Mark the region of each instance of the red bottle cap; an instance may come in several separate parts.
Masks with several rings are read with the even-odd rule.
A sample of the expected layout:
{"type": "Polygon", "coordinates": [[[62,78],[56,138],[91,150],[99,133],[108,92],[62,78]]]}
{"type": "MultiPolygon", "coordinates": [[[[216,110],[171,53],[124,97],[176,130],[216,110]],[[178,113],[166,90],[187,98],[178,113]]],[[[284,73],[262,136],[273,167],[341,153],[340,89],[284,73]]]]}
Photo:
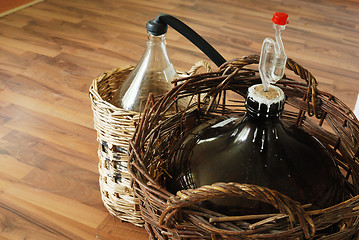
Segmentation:
{"type": "Polygon", "coordinates": [[[277,13],[274,13],[272,20],[272,22],[278,25],[284,25],[288,24],[289,20],[288,22],[288,14],[280,12],[275,12],[277,13]]]}

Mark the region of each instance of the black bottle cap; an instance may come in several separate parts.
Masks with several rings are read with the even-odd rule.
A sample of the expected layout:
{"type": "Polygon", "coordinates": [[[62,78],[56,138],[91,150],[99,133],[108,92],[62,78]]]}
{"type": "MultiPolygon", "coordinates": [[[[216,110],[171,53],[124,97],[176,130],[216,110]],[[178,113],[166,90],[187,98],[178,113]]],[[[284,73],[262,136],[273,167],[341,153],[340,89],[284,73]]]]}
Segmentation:
{"type": "Polygon", "coordinates": [[[275,86],[270,86],[270,92],[263,93],[263,85],[259,84],[253,86],[248,89],[248,94],[246,99],[246,103],[247,112],[252,116],[258,118],[272,118],[279,117],[284,108],[285,98],[283,91],[279,88],[275,86]]]}
{"type": "Polygon", "coordinates": [[[168,26],[165,22],[160,19],[161,14],[158,16],[153,20],[148,21],[146,25],[147,31],[154,36],[157,36],[165,34],[167,32],[168,26]]]}

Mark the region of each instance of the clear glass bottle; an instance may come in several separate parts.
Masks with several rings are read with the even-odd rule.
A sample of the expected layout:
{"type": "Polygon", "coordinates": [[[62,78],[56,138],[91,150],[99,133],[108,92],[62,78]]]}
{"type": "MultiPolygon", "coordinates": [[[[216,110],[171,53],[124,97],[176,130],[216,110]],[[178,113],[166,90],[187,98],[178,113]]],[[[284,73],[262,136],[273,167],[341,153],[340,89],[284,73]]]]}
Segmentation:
{"type": "MultiPolygon", "coordinates": [[[[338,168],[334,160],[318,139],[295,127],[284,127],[280,117],[284,104],[284,93],[280,88],[270,85],[268,91],[264,93],[262,84],[250,87],[246,101],[246,114],[244,118],[236,117],[227,117],[217,120],[209,126],[205,125],[201,126],[193,132],[183,142],[171,162],[170,174],[174,177],[167,182],[167,188],[173,192],[183,189],[194,188],[219,182],[234,182],[252,184],[269,188],[280,192],[303,204],[312,203],[312,209],[324,208],[341,202],[343,198],[343,181],[338,168]]],[[[228,198],[210,200],[206,203],[209,208],[229,215],[267,213],[274,211],[270,205],[246,199],[228,197],[228,198]]]]}
{"type": "Polygon", "coordinates": [[[178,78],[178,76],[168,57],[166,47],[166,39],[167,25],[156,23],[152,19],[147,25],[148,39],[146,45],[146,50],[137,65],[127,78],[119,89],[115,93],[111,101],[112,104],[123,109],[135,111],[139,112],[144,105],[150,92],[156,96],[161,95],[169,91],[173,86],[171,81],[178,78]]]}

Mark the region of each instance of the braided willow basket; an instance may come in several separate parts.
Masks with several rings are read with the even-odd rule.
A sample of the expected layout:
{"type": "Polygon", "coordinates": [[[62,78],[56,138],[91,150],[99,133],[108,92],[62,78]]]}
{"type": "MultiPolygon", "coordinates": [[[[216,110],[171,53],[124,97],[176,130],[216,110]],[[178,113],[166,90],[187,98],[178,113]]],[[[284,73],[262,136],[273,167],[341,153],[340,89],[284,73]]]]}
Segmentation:
{"type": "Polygon", "coordinates": [[[294,125],[315,136],[328,148],[340,168],[345,185],[346,193],[345,201],[329,208],[309,211],[307,205],[302,206],[297,202],[278,192],[260,186],[236,183],[217,183],[207,186],[179,191],[175,196],[164,188],[167,175],[168,160],[175,150],[180,140],[195,128],[209,120],[225,114],[235,113],[244,116],[244,100],[249,86],[260,83],[260,77],[256,70],[259,56],[250,56],[225,63],[218,72],[201,74],[186,78],[171,91],[155,103],[148,101],[136,131],[135,137],[130,141],[129,156],[129,171],[135,180],[133,187],[135,195],[140,199],[140,207],[145,226],[152,239],[352,239],[356,239],[359,229],[359,164],[358,159],[359,123],[350,109],[333,95],[318,90],[316,80],[312,74],[289,58],[286,67],[290,70],[284,78],[276,84],[283,89],[287,97],[286,105],[281,118],[285,125],[294,125]],[[269,203],[278,209],[278,213],[246,216],[225,216],[207,209],[198,203],[209,199],[227,196],[236,196],[269,203]],[[167,109],[181,97],[192,98],[193,104],[186,109],[168,117],[167,109]]]}
{"type": "MultiPolygon", "coordinates": [[[[135,129],[135,125],[139,118],[139,113],[122,109],[110,104],[110,102],[115,92],[122,84],[133,68],[132,66],[123,68],[117,68],[107,72],[92,81],[89,92],[94,116],[94,125],[97,132],[97,139],[99,143],[98,151],[99,163],[98,167],[100,176],[99,181],[102,199],[105,206],[109,212],[120,219],[134,224],[139,226],[143,226],[143,222],[138,205],[139,201],[134,195],[131,185],[133,179],[128,172],[127,167],[128,158],[126,153],[128,148],[128,142],[133,136],[135,129]]],[[[200,61],[193,66],[187,73],[179,73],[181,77],[194,75],[202,66],[208,72],[212,71],[210,65],[205,61],[200,61]]]]}

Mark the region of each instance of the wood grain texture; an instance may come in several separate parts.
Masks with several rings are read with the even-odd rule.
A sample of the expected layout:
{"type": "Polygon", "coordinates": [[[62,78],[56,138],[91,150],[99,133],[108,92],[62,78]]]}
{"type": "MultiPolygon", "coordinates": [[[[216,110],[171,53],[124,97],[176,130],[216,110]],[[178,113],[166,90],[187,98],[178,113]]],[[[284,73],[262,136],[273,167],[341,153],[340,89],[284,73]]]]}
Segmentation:
{"type": "MultiPolygon", "coordinates": [[[[283,39],[288,57],[293,58],[312,72],[319,82],[319,89],[332,93],[353,109],[359,90],[359,2],[354,0],[303,1],[287,0],[243,0],[239,1],[193,0],[146,1],[142,0],[48,0],[0,19],[0,221],[0,239],[149,239],[146,230],[121,222],[110,215],[102,205],[98,186],[96,133],[93,129],[92,113],[88,96],[88,89],[93,78],[112,68],[136,63],[143,53],[146,39],[145,23],[161,12],[169,13],[181,19],[205,38],[227,59],[259,52],[263,39],[268,36],[273,37],[271,17],[275,11],[284,11],[290,15],[290,23],[283,33],[283,39]]],[[[187,70],[196,62],[204,59],[209,61],[197,48],[170,28],[167,35],[168,53],[175,67],[180,70],[187,70]]]]}
{"type": "Polygon", "coordinates": [[[27,7],[28,7],[41,1],[44,1],[42,0],[2,0],[0,3],[0,16],[4,16],[15,12],[27,7]]]}

